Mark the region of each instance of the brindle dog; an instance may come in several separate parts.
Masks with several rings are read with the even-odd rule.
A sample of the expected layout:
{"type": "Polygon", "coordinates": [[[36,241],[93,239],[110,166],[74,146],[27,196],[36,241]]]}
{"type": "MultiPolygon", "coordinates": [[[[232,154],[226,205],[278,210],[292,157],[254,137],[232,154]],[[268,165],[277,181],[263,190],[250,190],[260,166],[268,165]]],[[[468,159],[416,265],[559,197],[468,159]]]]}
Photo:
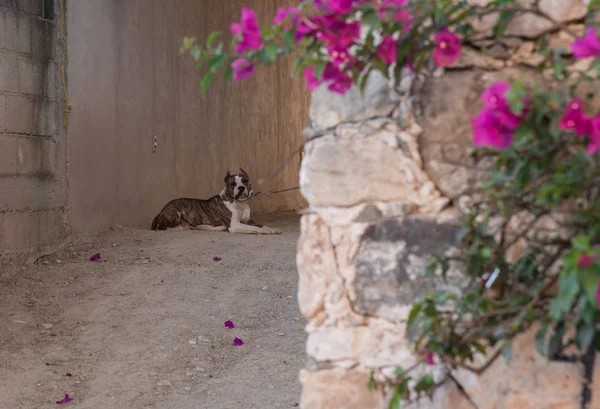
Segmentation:
{"type": "Polygon", "coordinates": [[[186,198],[175,199],[166,204],[161,211],[154,219],[151,226],[152,230],[182,229],[194,229],[208,231],[228,231],[232,233],[265,234],[281,234],[278,230],[263,226],[252,220],[248,201],[253,195],[250,179],[246,171],[240,168],[240,173],[232,174],[228,171],[224,180],[225,186],[221,193],[206,200],[186,198]]]}

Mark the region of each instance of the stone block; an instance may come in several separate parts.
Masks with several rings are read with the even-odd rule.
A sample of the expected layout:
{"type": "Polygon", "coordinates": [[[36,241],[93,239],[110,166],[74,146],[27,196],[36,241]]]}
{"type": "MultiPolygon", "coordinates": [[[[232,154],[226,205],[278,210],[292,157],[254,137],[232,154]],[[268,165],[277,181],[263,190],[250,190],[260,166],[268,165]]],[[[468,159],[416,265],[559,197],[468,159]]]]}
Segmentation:
{"type": "Polygon", "coordinates": [[[401,129],[397,123],[391,120],[373,120],[360,124],[339,126],[335,132],[314,141],[306,147],[300,178],[303,195],[312,206],[327,206],[348,207],[368,202],[381,201],[394,201],[414,204],[425,207],[430,207],[439,200],[441,196],[423,169],[417,142],[418,132],[410,133],[401,129]]]}
{"type": "MultiPolygon", "coordinates": [[[[517,409],[538,409],[542,408],[579,409],[582,387],[581,364],[562,362],[552,362],[536,353],[535,342],[536,327],[527,332],[517,337],[513,342],[513,351],[511,360],[508,364],[500,357],[480,376],[464,370],[458,370],[454,374],[478,407],[482,409],[494,409],[498,408],[517,409]]],[[[478,362],[476,366],[482,363],[478,362]]]]}
{"type": "Polygon", "coordinates": [[[18,148],[17,152],[18,164],[18,172],[21,174],[34,174],[40,170],[40,160],[41,138],[33,137],[20,137],[18,141],[18,148]]]}
{"type": "Polygon", "coordinates": [[[4,213],[3,240],[4,249],[20,249],[31,248],[40,245],[49,245],[66,233],[63,221],[62,212],[59,208],[49,210],[14,212],[4,213]]]}
{"type": "Polygon", "coordinates": [[[32,132],[34,135],[45,136],[54,136],[57,128],[57,119],[56,112],[57,102],[41,98],[37,98],[33,100],[33,124],[32,132]]]}
{"type": "Polygon", "coordinates": [[[31,97],[22,95],[6,95],[7,118],[6,119],[6,131],[10,133],[27,134],[31,134],[32,130],[33,110],[33,101],[31,97]]]}
{"type": "Polygon", "coordinates": [[[321,130],[335,126],[342,122],[364,120],[368,118],[389,116],[397,105],[390,96],[390,90],[387,79],[380,72],[374,72],[369,78],[363,94],[354,86],[346,94],[341,95],[330,92],[324,84],[313,92],[310,107],[310,119],[312,128],[321,130]]]}
{"type": "Polygon", "coordinates": [[[447,281],[424,276],[429,255],[442,254],[457,244],[456,235],[458,231],[458,225],[450,223],[438,223],[432,220],[420,219],[386,219],[373,224],[366,230],[355,260],[355,310],[360,313],[381,317],[395,322],[405,319],[413,302],[428,292],[445,291],[458,293],[458,277],[448,277],[447,281]]]}
{"type": "Polygon", "coordinates": [[[51,23],[46,21],[33,19],[31,22],[32,26],[32,32],[31,36],[32,42],[32,54],[37,57],[48,58],[52,59],[55,57],[56,47],[56,27],[51,23]]]}
{"type": "Polygon", "coordinates": [[[44,91],[44,71],[47,64],[40,59],[38,59],[26,56],[18,56],[17,60],[18,64],[18,92],[31,95],[42,95],[44,91]]]}
{"type": "Polygon", "coordinates": [[[17,59],[17,55],[11,52],[0,51],[0,91],[4,91],[15,92],[18,90],[18,76],[17,59]]]}
{"type": "Polygon", "coordinates": [[[339,278],[336,274],[337,269],[335,255],[329,235],[329,229],[318,216],[306,215],[301,218],[301,232],[297,249],[297,264],[299,276],[299,284],[298,301],[300,310],[305,317],[312,318],[323,309],[326,292],[331,283],[339,278]]]}
{"type": "Polygon", "coordinates": [[[302,370],[300,374],[300,380],[303,386],[300,409],[383,409],[385,400],[381,391],[369,391],[367,387],[370,373],[357,370],[331,369],[311,371],[302,370]]]}
{"type": "Polygon", "coordinates": [[[438,189],[447,197],[455,199],[469,192],[479,184],[482,179],[486,177],[489,164],[484,161],[477,162],[468,156],[475,147],[472,142],[472,126],[470,121],[483,107],[479,96],[495,81],[510,81],[520,76],[529,82],[534,78],[530,70],[518,68],[510,68],[498,72],[486,73],[480,71],[448,72],[440,78],[431,79],[420,96],[421,103],[424,108],[422,125],[423,133],[420,138],[420,150],[426,172],[438,189]]]}
{"type": "Polygon", "coordinates": [[[0,175],[7,175],[16,174],[17,170],[17,137],[9,135],[0,135],[0,175]]]}
{"type": "Polygon", "coordinates": [[[361,326],[346,328],[321,328],[309,334],[306,350],[309,356],[319,362],[329,362],[335,364],[341,362],[349,362],[353,365],[358,364],[366,368],[397,367],[395,366],[408,367],[415,363],[415,357],[412,353],[407,342],[404,325],[392,324],[383,320],[371,320],[368,326],[361,326]]]}

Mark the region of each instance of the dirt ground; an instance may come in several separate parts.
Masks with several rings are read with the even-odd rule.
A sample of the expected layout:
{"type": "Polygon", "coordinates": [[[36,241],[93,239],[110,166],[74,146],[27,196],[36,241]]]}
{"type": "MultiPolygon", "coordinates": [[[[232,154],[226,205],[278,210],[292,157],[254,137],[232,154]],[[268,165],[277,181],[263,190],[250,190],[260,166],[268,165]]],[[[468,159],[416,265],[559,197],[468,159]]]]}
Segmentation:
{"type": "Polygon", "coordinates": [[[83,409],[242,409],[277,409],[297,406],[300,392],[297,375],[303,361],[305,323],[298,310],[294,296],[297,280],[295,252],[299,229],[297,216],[279,216],[268,220],[268,225],[283,230],[281,236],[257,236],[191,231],[154,232],[116,227],[93,239],[77,239],[60,251],[23,268],[20,274],[2,278],[0,285],[0,408],[33,409],[68,407],[83,409]],[[66,393],[74,400],[64,405],[56,404],[66,393]],[[101,253],[101,261],[91,262],[88,258],[95,253],[101,253]],[[234,321],[235,329],[223,328],[226,320],[234,321]],[[243,339],[244,346],[233,346],[234,337],[243,339]]]}

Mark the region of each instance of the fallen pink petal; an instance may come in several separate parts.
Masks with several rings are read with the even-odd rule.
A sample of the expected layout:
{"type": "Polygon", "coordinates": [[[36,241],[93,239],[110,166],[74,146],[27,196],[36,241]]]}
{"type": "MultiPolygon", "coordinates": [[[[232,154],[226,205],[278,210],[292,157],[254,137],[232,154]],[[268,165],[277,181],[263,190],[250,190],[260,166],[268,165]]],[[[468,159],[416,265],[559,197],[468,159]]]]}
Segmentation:
{"type": "Polygon", "coordinates": [[[213,257],[213,261],[217,262],[222,260],[222,258],[218,256],[214,256],[216,257],[213,257]]]}
{"type": "Polygon", "coordinates": [[[99,261],[101,258],[101,257],[100,253],[97,253],[95,254],[90,257],[90,261],[95,262],[95,261],[99,261]]]}
{"type": "Polygon", "coordinates": [[[66,393],[64,399],[60,400],[61,401],[56,401],[57,404],[64,404],[69,402],[72,401],[72,398],[67,394],[66,393]]]}
{"type": "Polygon", "coordinates": [[[160,283],[164,283],[164,280],[160,280],[160,283]]]}
{"type": "Polygon", "coordinates": [[[224,325],[226,328],[233,329],[234,327],[234,323],[230,320],[229,320],[225,322],[224,325]]]}
{"type": "Polygon", "coordinates": [[[73,375],[70,373],[66,373],[65,375],[66,377],[70,377],[73,375]]]}
{"type": "Polygon", "coordinates": [[[233,345],[236,346],[242,346],[244,344],[243,340],[237,337],[235,339],[234,337],[233,345]]]}

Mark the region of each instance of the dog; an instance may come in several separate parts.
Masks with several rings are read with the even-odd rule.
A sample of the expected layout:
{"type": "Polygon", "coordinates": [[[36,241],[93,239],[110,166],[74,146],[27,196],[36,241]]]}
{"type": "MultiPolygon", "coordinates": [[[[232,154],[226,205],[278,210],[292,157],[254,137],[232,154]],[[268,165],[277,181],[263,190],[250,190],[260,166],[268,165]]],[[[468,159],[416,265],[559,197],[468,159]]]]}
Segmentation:
{"type": "Polygon", "coordinates": [[[175,229],[180,230],[193,229],[207,231],[227,231],[231,233],[254,234],[281,234],[279,230],[260,225],[252,219],[248,201],[254,194],[248,174],[240,167],[240,173],[232,174],[228,171],[224,179],[225,186],[221,193],[206,200],[186,198],[175,199],[166,204],[160,212],[154,219],[151,226],[151,230],[158,230],[175,229]]]}

